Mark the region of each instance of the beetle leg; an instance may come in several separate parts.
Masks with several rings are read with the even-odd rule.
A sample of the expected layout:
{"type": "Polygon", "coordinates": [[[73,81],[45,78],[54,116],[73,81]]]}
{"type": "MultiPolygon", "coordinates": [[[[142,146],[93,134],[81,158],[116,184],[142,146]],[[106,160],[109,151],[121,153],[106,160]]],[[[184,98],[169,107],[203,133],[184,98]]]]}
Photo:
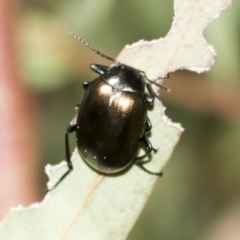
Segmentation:
{"type": "Polygon", "coordinates": [[[146,102],[152,104],[154,100],[154,99],[147,94],[145,92],[146,102]]]}
{"type": "Polygon", "coordinates": [[[162,176],[162,172],[152,172],[148,170],[143,166],[144,162],[143,159],[148,155],[149,155],[152,150],[155,151],[156,151],[152,146],[152,145],[148,138],[144,135],[143,136],[141,139],[148,149],[148,151],[143,155],[139,157],[134,158],[134,163],[138,166],[145,171],[150,174],[161,176],[162,176]]]}
{"type": "Polygon", "coordinates": [[[143,166],[143,164],[139,163],[135,164],[146,172],[153,175],[161,176],[164,174],[161,172],[154,172],[150,171],[143,166]]]}
{"type": "MultiPolygon", "coordinates": [[[[147,116],[147,119],[145,125],[145,133],[150,131],[152,129],[152,125],[150,120],[147,116]]],[[[158,151],[156,149],[152,147],[152,149],[155,153],[156,152],[158,151]]]]}
{"type": "Polygon", "coordinates": [[[91,64],[90,67],[92,70],[100,75],[104,75],[108,73],[109,67],[107,66],[102,65],[98,64],[91,64]]]}
{"type": "Polygon", "coordinates": [[[152,151],[156,152],[158,151],[154,148],[153,147],[151,143],[148,138],[144,135],[143,135],[140,140],[140,141],[144,143],[147,148],[147,152],[143,155],[138,157],[136,157],[133,159],[135,164],[140,163],[145,163],[149,161],[150,160],[144,161],[144,157],[145,159],[151,152],[152,151]]]}
{"type": "Polygon", "coordinates": [[[69,141],[68,134],[73,132],[75,131],[77,126],[76,119],[76,118],[73,119],[75,120],[71,122],[66,131],[65,136],[65,145],[66,155],[66,159],[68,166],[69,170],[72,170],[73,168],[70,156],[70,152],[69,141]]]}
{"type": "Polygon", "coordinates": [[[148,132],[152,129],[152,125],[151,122],[148,117],[147,117],[145,125],[145,133],[148,132]]]}
{"type": "Polygon", "coordinates": [[[68,167],[68,171],[65,173],[64,174],[51,189],[44,190],[47,192],[52,190],[56,188],[60,183],[64,179],[65,179],[68,174],[72,171],[73,167],[70,156],[70,152],[69,143],[68,134],[73,132],[75,131],[77,126],[76,121],[76,115],[71,122],[66,131],[65,136],[65,145],[66,155],[66,159],[68,167]]]}
{"type": "Polygon", "coordinates": [[[83,88],[86,90],[88,88],[90,81],[87,81],[83,82],[83,88]]]}
{"type": "Polygon", "coordinates": [[[143,135],[140,140],[141,141],[144,143],[148,150],[147,151],[144,155],[137,157],[134,158],[134,163],[142,162],[142,160],[150,154],[152,150],[156,150],[152,147],[152,145],[148,138],[144,135],[143,135]]]}
{"type": "Polygon", "coordinates": [[[146,97],[146,101],[149,103],[153,103],[154,101],[154,99],[156,95],[153,90],[151,84],[147,83],[146,86],[149,94],[145,93],[146,97]]]}

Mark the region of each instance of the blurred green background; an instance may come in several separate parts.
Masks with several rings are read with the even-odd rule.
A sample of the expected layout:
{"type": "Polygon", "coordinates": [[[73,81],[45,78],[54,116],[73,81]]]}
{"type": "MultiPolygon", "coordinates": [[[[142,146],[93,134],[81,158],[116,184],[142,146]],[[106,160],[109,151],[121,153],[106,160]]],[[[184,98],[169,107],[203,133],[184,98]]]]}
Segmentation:
{"type": "MultiPolygon", "coordinates": [[[[170,93],[161,95],[162,102],[167,107],[166,114],[175,122],[181,123],[185,130],[169,162],[164,170],[164,176],[159,180],[147,205],[128,238],[130,240],[162,240],[187,240],[240,239],[240,114],[240,60],[239,56],[240,50],[239,40],[240,34],[240,4],[237,0],[233,6],[224,10],[219,17],[209,24],[203,33],[209,44],[213,45],[218,55],[211,71],[200,75],[186,71],[178,71],[170,75],[170,78],[163,83],[172,89],[170,93]]],[[[126,1],[122,0],[71,0],[67,1],[25,0],[19,3],[17,32],[18,40],[18,55],[21,74],[29,90],[34,97],[37,114],[36,132],[40,148],[42,168],[43,187],[47,180],[43,172],[43,166],[48,163],[56,164],[64,159],[64,132],[74,114],[74,106],[80,102],[83,94],[82,82],[92,79],[96,76],[89,68],[90,63],[99,63],[109,65],[109,63],[93,53],[69,35],[69,31],[74,31],[82,36],[98,49],[110,56],[115,57],[124,46],[142,39],[149,40],[165,36],[170,28],[173,16],[173,0],[130,0],[126,1]]],[[[73,138],[71,146],[76,145],[73,138]]]]}

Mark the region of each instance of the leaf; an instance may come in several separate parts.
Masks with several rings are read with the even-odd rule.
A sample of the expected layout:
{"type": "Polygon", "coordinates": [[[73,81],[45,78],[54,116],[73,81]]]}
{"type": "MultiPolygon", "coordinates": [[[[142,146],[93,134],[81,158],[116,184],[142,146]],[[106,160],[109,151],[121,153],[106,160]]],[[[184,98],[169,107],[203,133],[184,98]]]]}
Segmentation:
{"type": "MultiPolygon", "coordinates": [[[[99,175],[87,166],[75,151],[72,158],[74,166],[74,170],[70,174],[57,188],[49,192],[42,203],[33,205],[24,211],[21,207],[11,211],[1,224],[0,239],[22,239],[26,240],[31,239],[39,240],[48,239],[115,239],[123,239],[127,234],[149,196],[153,185],[158,179],[158,177],[147,174],[135,165],[129,171],[122,175],[114,177],[106,177],[99,175]]],[[[160,107],[156,106],[153,112],[149,114],[155,130],[151,137],[152,145],[159,147],[158,153],[154,155],[152,162],[148,164],[148,169],[159,170],[160,165],[163,167],[179,137],[180,129],[177,125],[169,123],[169,125],[164,121],[159,121],[159,117],[162,111],[160,107]]],[[[66,163],[62,163],[55,167],[51,167],[47,166],[47,171],[50,176],[52,186],[67,170],[66,163]]]]}
{"type": "MultiPolygon", "coordinates": [[[[155,182],[162,180],[154,176],[147,174],[135,165],[125,173],[118,176],[103,176],[90,169],[79,156],[76,149],[72,157],[74,169],[58,187],[47,194],[42,203],[34,204],[27,208],[19,207],[11,210],[0,225],[0,239],[48,240],[57,239],[111,240],[118,240],[125,239],[149,197],[155,182]]],[[[209,69],[214,61],[215,55],[213,48],[207,45],[202,35],[202,30],[222,9],[231,4],[231,1],[221,0],[215,2],[207,0],[175,0],[175,16],[172,28],[165,38],[149,42],[141,41],[130,46],[125,47],[118,57],[119,61],[145,71],[149,78],[155,78],[175,70],[184,68],[200,72],[209,69]]],[[[182,132],[180,125],[172,123],[164,114],[164,109],[160,102],[156,101],[153,111],[149,111],[149,117],[153,125],[150,140],[158,152],[152,155],[151,161],[145,165],[149,170],[157,171],[162,169],[168,160],[182,132]]],[[[53,186],[67,170],[65,162],[53,167],[47,166],[47,172],[51,181],[47,184],[53,186]]]]}
{"type": "Polygon", "coordinates": [[[142,40],[130,46],[126,46],[120,54],[117,59],[121,62],[146,72],[149,78],[154,79],[167,73],[172,72],[178,69],[186,69],[200,73],[201,72],[209,70],[213,63],[216,56],[213,47],[207,44],[203,36],[203,30],[212,19],[217,17],[223,9],[232,4],[232,0],[221,0],[217,1],[203,0],[174,0],[174,10],[175,14],[171,29],[165,38],[162,38],[148,42],[142,40]]]}

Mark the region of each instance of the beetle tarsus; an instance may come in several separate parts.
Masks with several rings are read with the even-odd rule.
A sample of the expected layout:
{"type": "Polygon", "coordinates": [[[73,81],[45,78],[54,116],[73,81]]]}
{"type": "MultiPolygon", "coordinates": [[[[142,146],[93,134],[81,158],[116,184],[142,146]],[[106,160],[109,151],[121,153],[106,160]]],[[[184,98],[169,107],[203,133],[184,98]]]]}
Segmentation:
{"type": "Polygon", "coordinates": [[[136,165],[146,172],[153,175],[160,176],[160,177],[164,174],[161,172],[154,172],[150,171],[143,166],[144,165],[140,163],[136,163],[136,165]]]}
{"type": "Polygon", "coordinates": [[[68,163],[68,169],[66,173],[65,172],[63,176],[62,174],[62,176],[53,187],[49,189],[45,189],[45,191],[46,193],[53,190],[66,178],[73,169],[72,163],[71,162],[71,166],[70,168],[68,163]]]}
{"type": "Polygon", "coordinates": [[[161,76],[154,80],[152,81],[156,81],[160,79],[164,79],[169,78],[169,73],[168,73],[165,75],[161,76]]]}

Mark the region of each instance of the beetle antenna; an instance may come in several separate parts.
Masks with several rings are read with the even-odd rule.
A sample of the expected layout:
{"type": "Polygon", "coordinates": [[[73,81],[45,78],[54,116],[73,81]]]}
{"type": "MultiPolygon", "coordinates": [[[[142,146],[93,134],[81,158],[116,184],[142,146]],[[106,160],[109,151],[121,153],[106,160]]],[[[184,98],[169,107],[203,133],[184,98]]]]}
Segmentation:
{"type": "Polygon", "coordinates": [[[72,36],[81,42],[97,54],[104,58],[109,60],[117,64],[118,65],[121,63],[115,59],[112,58],[102,53],[95,48],[91,45],[84,39],[73,32],[70,32],[71,37],[72,36]]]}

